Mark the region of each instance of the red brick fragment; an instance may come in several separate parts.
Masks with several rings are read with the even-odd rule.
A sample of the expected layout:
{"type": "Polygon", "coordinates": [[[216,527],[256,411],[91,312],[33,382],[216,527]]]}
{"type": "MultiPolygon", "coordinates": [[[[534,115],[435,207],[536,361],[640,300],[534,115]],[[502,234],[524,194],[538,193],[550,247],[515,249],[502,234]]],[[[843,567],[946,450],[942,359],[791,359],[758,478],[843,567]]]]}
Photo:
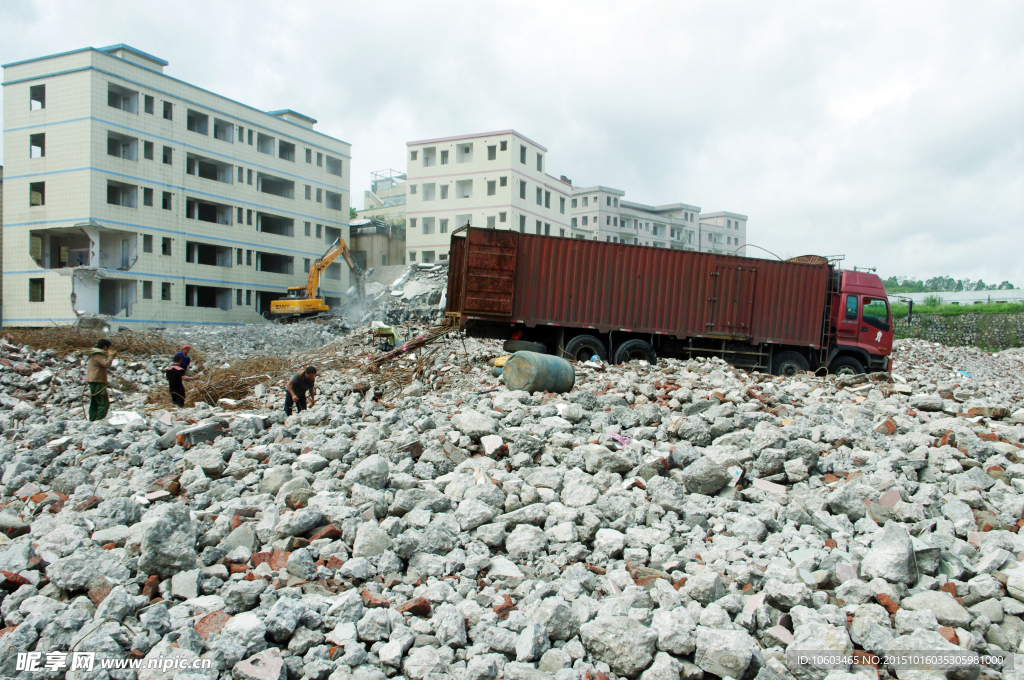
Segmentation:
{"type": "Polygon", "coordinates": [[[502,604],[494,607],[494,611],[499,619],[500,620],[504,620],[508,618],[512,610],[516,609],[515,605],[508,594],[504,595],[505,602],[502,604]]]}
{"type": "Polygon", "coordinates": [[[826,547],[831,548],[835,548],[837,547],[837,543],[835,539],[834,539],[828,538],[830,539],[826,539],[825,543],[826,547]]]}
{"type": "Polygon", "coordinates": [[[272,553],[268,552],[259,552],[252,554],[251,559],[253,566],[257,567],[261,564],[270,560],[272,553]]]}
{"type": "Polygon", "coordinates": [[[337,529],[334,525],[328,523],[328,525],[318,530],[308,540],[313,541],[324,538],[335,540],[341,538],[341,531],[337,529]]]}
{"type": "Polygon", "coordinates": [[[948,582],[939,586],[939,590],[950,594],[954,599],[957,595],[956,585],[954,583],[948,582]]]}
{"type": "Polygon", "coordinates": [[[883,593],[876,594],[876,599],[880,605],[884,607],[890,614],[894,614],[899,610],[899,606],[887,595],[883,593]]]}
{"type": "Polygon", "coordinates": [[[229,564],[228,567],[229,574],[242,573],[248,572],[249,568],[247,564],[229,564]]]}
{"type": "Polygon", "coordinates": [[[417,597],[402,604],[395,608],[400,614],[408,613],[416,616],[425,617],[431,616],[431,607],[429,602],[423,597],[417,597]]]}
{"type": "Polygon", "coordinates": [[[366,590],[360,591],[360,593],[364,606],[368,608],[378,608],[376,607],[386,608],[390,608],[390,603],[383,595],[366,590]]]}
{"type": "Polygon", "coordinates": [[[827,484],[839,481],[838,477],[830,473],[828,473],[823,476],[823,483],[827,484]]]}
{"type": "Polygon", "coordinates": [[[938,629],[939,634],[943,636],[947,641],[955,645],[959,645],[959,639],[953,627],[945,626],[940,626],[938,629]]]}
{"type": "Polygon", "coordinates": [[[336,571],[342,567],[345,561],[341,559],[336,555],[331,555],[326,563],[326,567],[332,571],[336,571]]]}
{"type": "Polygon", "coordinates": [[[100,576],[91,583],[87,591],[87,595],[94,605],[98,606],[104,601],[111,591],[117,584],[112,580],[106,577],[100,576]]]}
{"type": "Polygon", "coordinates": [[[270,567],[274,570],[277,571],[284,569],[286,565],[290,552],[279,550],[275,550],[272,554],[269,560],[270,567]]]}
{"type": "Polygon", "coordinates": [[[152,575],[147,578],[142,590],[142,594],[151,599],[157,596],[159,588],[159,579],[157,575],[152,575]]]}
{"type": "Polygon", "coordinates": [[[209,640],[210,636],[220,632],[232,617],[222,610],[217,610],[206,615],[194,626],[195,630],[204,641],[209,640]]]}
{"type": "Polygon", "coordinates": [[[103,499],[97,496],[93,496],[74,507],[76,512],[83,512],[95,508],[101,503],[103,499]]]}

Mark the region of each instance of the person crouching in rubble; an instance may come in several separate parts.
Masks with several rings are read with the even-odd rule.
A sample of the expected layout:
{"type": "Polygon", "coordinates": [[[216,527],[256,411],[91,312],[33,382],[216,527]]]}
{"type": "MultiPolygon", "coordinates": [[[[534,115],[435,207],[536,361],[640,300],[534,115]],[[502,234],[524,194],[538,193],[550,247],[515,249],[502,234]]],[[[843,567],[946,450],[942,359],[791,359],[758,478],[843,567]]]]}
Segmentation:
{"type": "Polygon", "coordinates": [[[301,412],[307,408],[306,392],[310,393],[308,407],[315,405],[315,379],[317,370],[315,366],[310,365],[302,372],[295,374],[286,386],[287,393],[285,403],[285,410],[286,416],[291,416],[293,404],[297,411],[301,412]]]}
{"type": "Polygon", "coordinates": [[[174,357],[172,365],[166,369],[166,377],[168,382],[171,399],[174,405],[180,408],[185,406],[185,401],[186,393],[183,381],[188,381],[197,380],[196,376],[192,375],[183,365],[180,353],[174,357]]]}
{"type": "Polygon", "coordinates": [[[90,350],[87,365],[87,380],[90,396],[90,404],[88,412],[88,421],[94,421],[101,420],[106,417],[109,409],[109,397],[107,389],[108,373],[112,366],[116,353],[109,339],[104,338],[97,341],[95,347],[90,350]]]}

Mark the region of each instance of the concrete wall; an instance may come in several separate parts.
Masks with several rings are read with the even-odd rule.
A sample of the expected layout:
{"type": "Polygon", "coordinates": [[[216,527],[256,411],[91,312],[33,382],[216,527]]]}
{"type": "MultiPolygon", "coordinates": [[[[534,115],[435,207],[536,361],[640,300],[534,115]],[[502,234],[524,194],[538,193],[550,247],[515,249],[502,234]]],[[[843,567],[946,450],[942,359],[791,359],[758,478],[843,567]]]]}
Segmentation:
{"type": "MultiPolygon", "coordinates": [[[[39,265],[30,255],[31,232],[47,230],[92,234],[102,254],[90,264],[104,267],[103,278],[125,280],[136,288],[135,300],[125,324],[150,325],[173,323],[250,323],[259,319],[257,301],[260,292],[283,294],[288,286],[305,284],[304,258],[316,259],[326,247],[327,227],[339,229],[348,237],[350,144],[312,130],[312,122],[293,112],[266,113],[162,74],[157,65],[89,48],[5,66],[4,135],[7,198],[3,210],[4,323],[8,325],[45,325],[77,321],[71,304],[76,278],[39,265]],[[229,268],[186,262],[186,240],[233,249],[229,268]],[[186,306],[186,286],[207,286],[232,291],[229,309],[186,306]],[[187,174],[186,155],[193,154],[230,166],[229,183],[187,174]],[[189,198],[227,206],[227,224],[190,219],[185,212],[189,198]],[[290,275],[256,271],[256,250],[294,257],[298,264],[290,275]],[[293,237],[255,231],[257,212],[294,219],[293,237]],[[257,191],[259,172],[294,182],[294,196],[288,198],[257,191]],[[108,155],[108,136],[112,133],[137,139],[135,160],[108,155]],[[107,105],[111,84],[139,93],[134,113],[107,105]],[[133,206],[108,204],[108,186],[112,181],[136,188],[133,206]],[[120,268],[120,253],[108,253],[108,246],[125,238],[135,244],[131,267],[120,268]],[[186,128],[188,109],[208,116],[206,135],[186,128]],[[45,157],[29,158],[29,135],[46,134],[45,157]],[[30,88],[39,84],[46,87],[46,108],[30,110],[30,88]],[[29,206],[29,184],[45,181],[45,205],[29,206]],[[45,301],[29,302],[29,280],[45,279],[45,301]],[[258,152],[257,134],[272,136],[274,155],[258,152]],[[214,125],[218,118],[230,132],[230,141],[214,137],[214,125]],[[341,160],[341,176],[328,172],[328,157],[341,160]],[[282,143],[295,145],[294,159],[281,158],[282,143]],[[340,196],[340,203],[328,207],[327,192],[340,196]],[[160,299],[164,283],[170,284],[171,300],[160,299]],[[153,160],[145,158],[145,142],[153,143],[153,160]],[[165,101],[173,107],[170,121],[162,115],[165,101]],[[153,191],[153,206],[144,205],[146,188],[153,191]],[[163,147],[171,148],[171,164],[163,163],[163,147]],[[163,192],[170,194],[170,210],[162,209],[163,192]],[[143,283],[150,282],[152,299],[144,298],[143,283]],[[161,254],[164,239],[170,239],[170,255],[161,254]],[[152,237],[152,252],[144,252],[145,236],[152,237]],[[146,112],[146,96],[153,97],[153,113],[146,112]]],[[[348,271],[325,287],[327,295],[340,296],[350,286],[348,271]]],[[[79,311],[98,312],[82,303],[95,297],[84,289],[75,306],[79,311]]],[[[122,287],[106,286],[121,296],[122,287]]]]}
{"type": "Polygon", "coordinates": [[[965,314],[953,316],[925,315],[914,314],[909,324],[905,318],[896,321],[894,327],[896,338],[918,338],[937,342],[951,346],[975,346],[990,350],[1002,350],[1007,348],[1024,346],[1024,314],[965,314]]]}

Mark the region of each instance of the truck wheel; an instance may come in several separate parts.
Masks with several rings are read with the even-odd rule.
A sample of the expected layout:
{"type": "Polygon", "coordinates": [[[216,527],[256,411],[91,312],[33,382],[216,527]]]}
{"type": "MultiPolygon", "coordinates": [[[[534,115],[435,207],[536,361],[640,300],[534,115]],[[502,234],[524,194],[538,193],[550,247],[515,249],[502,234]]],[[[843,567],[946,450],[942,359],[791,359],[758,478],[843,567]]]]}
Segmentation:
{"type": "Polygon", "coordinates": [[[850,376],[864,374],[865,372],[864,366],[857,359],[850,357],[840,357],[833,361],[830,367],[830,372],[835,375],[842,376],[850,376]]]}
{"type": "Polygon", "coordinates": [[[586,361],[590,360],[592,356],[597,355],[603,361],[607,361],[608,357],[607,349],[602,341],[594,336],[586,335],[580,335],[571,339],[566,345],[561,354],[562,358],[574,361],[586,361]]]}
{"type": "Polygon", "coordinates": [[[503,350],[510,353],[514,353],[520,351],[525,351],[544,354],[548,353],[547,348],[544,344],[522,340],[506,340],[503,345],[503,350]]]}
{"type": "Polygon", "coordinates": [[[613,363],[618,364],[623,364],[633,360],[643,360],[652,365],[656,365],[657,361],[656,353],[653,347],[648,343],[642,340],[634,339],[623,343],[616,348],[613,363]]]}
{"type": "Polygon", "coordinates": [[[786,376],[791,377],[801,372],[809,370],[809,364],[806,358],[799,353],[794,351],[785,351],[780,353],[774,358],[773,367],[773,374],[780,376],[786,376]]]}

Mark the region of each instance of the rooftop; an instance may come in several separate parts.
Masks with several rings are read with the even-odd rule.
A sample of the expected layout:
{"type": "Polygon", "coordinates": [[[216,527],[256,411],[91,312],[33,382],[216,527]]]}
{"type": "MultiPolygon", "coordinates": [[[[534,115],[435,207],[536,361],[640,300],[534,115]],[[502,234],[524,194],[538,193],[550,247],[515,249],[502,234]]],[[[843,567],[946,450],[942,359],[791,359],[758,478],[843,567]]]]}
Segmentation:
{"type": "Polygon", "coordinates": [[[548,152],[547,148],[537,143],[524,135],[512,129],[507,130],[461,135],[447,137],[427,139],[407,142],[407,146],[452,141],[485,137],[490,137],[510,134],[514,135],[535,146],[545,152],[548,152]]]}

